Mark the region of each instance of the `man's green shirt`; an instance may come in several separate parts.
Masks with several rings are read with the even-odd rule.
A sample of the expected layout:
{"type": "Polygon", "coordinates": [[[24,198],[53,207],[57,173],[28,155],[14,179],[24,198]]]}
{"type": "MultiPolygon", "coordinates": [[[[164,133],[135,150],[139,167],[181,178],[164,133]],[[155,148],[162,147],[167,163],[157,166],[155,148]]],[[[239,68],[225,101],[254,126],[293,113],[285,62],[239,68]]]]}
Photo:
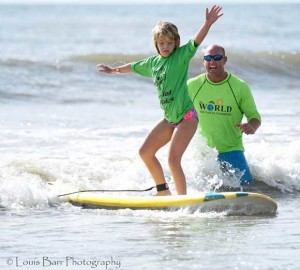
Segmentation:
{"type": "Polygon", "coordinates": [[[191,99],[198,114],[199,120],[199,128],[204,136],[207,137],[208,145],[212,147],[216,147],[219,153],[222,153],[237,150],[245,151],[242,140],[242,134],[240,130],[236,125],[242,121],[243,115],[245,115],[248,121],[251,119],[255,118],[261,121],[261,117],[257,110],[255,102],[249,87],[244,81],[232,74],[228,74],[227,78],[221,82],[217,83],[212,82],[207,78],[206,74],[202,74],[194,78],[193,78],[188,81],[188,89],[191,99]]]}

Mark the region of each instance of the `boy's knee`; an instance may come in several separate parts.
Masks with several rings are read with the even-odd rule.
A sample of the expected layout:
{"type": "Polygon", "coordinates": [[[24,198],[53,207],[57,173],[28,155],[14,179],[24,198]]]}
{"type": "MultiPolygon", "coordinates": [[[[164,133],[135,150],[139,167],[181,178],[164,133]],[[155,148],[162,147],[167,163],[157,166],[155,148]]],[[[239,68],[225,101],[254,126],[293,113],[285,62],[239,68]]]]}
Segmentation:
{"type": "Polygon", "coordinates": [[[146,156],[146,151],[144,147],[140,147],[139,152],[139,156],[142,158],[146,156]]]}
{"type": "Polygon", "coordinates": [[[178,168],[179,165],[180,167],[180,158],[175,157],[173,156],[169,156],[168,160],[168,164],[171,170],[173,167],[174,169],[178,168]]]}
{"type": "Polygon", "coordinates": [[[139,152],[139,156],[144,160],[148,159],[154,156],[154,154],[147,148],[142,146],[141,148],[140,146],[139,152]]]}

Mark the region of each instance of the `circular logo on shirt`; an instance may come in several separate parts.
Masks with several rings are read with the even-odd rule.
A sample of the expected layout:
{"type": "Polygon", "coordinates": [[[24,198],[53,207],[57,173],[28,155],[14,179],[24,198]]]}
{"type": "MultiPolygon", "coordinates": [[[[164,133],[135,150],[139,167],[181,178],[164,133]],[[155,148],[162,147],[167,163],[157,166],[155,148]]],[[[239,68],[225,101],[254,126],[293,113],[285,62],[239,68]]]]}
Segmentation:
{"type": "Polygon", "coordinates": [[[215,101],[210,101],[207,105],[207,110],[209,111],[213,111],[215,107],[214,102],[215,101]]]}

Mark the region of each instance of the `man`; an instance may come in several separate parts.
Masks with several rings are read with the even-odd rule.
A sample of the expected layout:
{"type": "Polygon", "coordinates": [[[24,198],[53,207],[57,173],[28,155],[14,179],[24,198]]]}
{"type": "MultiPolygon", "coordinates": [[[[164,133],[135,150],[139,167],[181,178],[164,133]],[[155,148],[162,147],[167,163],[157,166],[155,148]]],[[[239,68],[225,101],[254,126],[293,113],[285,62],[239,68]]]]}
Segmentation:
{"type": "Polygon", "coordinates": [[[198,127],[207,140],[210,147],[216,147],[219,153],[218,158],[222,168],[226,170],[234,168],[236,174],[240,179],[241,186],[249,184],[252,179],[248,165],[244,155],[244,148],[242,138],[242,133],[249,134],[254,134],[261,124],[261,117],[257,110],[255,102],[249,87],[245,82],[234,75],[226,71],[224,67],[227,61],[227,57],[224,48],[218,45],[210,45],[204,52],[203,62],[206,72],[188,81],[188,87],[189,93],[199,117],[199,123],[198,127]],[[242,123],[242,119],[245,114],[248,123],[242,123]]]}

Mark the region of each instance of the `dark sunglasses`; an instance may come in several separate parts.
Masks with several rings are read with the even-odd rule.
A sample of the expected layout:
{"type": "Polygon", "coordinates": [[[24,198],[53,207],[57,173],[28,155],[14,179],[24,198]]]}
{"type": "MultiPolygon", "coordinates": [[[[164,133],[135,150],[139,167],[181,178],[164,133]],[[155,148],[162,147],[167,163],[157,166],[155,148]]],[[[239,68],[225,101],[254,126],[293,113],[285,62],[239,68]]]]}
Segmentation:
{"type": "Polygon", "coordinates": [[[224,56],[218,54],[216,55],[206,55],[204,56],[204,60],[209,62],[210,61],[213,59],[214,61],[218,61],[222,60],[224,56]]]}

